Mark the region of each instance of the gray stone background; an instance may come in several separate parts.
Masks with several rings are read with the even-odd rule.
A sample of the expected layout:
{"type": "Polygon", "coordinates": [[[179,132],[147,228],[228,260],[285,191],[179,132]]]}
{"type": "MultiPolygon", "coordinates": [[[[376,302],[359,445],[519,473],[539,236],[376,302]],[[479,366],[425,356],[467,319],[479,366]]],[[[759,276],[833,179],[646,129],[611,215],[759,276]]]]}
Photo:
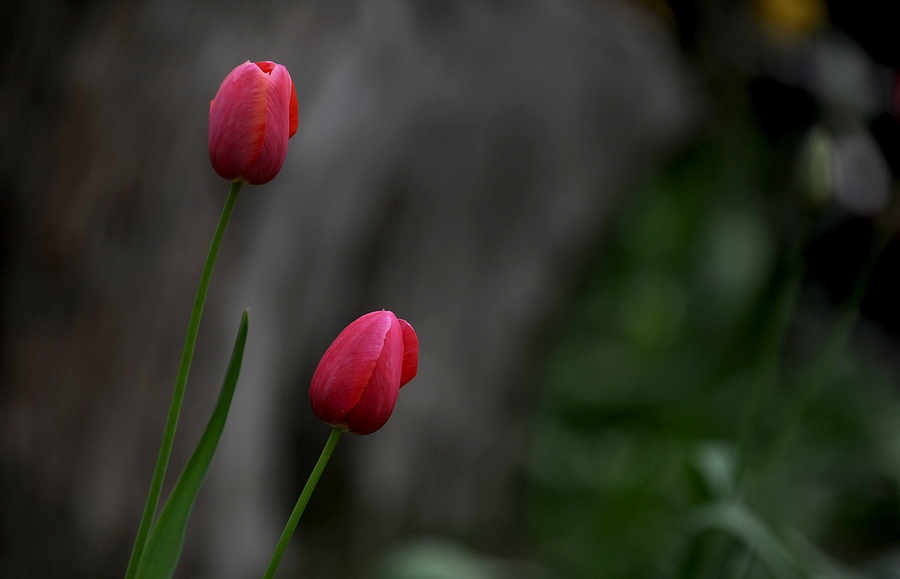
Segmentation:
{"type": "Polygon", "coordinates": [[[704,101],[669,26],[643,4],[621,1],[297,1],[50,0],[5,2],[0,12],[0,204],[2,232],[0,362],[0,577],[116,577],[123,573],[149,483],[200,269],[228,187],[210,168],[206,148],[208,103],[227,72],[244,60],[274,60],[289,67],[300,101],[300,126],[281,174],[269,185],[243,188],[214,274],[166,488],[188,456],[213,405],[242,309],[251,309],[250,334],[244,367],[223,440],[193,514],[178,577],[259,577],[328,431],[309,411],[306,387],[319,356],[344,325],[369,310],[387,308],[413,323],[422,344],[419,376],[403,391],[391,422],[374,436],[343,438],[282,564],[285,577],[302,570],[312,577],[357,577],[392,544],[416,536],[460,536],[489,553],[514,553],[524,434],[541,339],[603,230],[610,209],[696,129],[704,101]]]}

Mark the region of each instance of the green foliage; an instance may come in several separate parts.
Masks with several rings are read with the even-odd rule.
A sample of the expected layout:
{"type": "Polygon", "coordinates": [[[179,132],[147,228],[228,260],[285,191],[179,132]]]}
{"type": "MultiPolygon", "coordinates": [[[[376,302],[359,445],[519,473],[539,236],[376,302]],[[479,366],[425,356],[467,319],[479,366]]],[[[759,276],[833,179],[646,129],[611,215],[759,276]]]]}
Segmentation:
{"type": "Polygon", "coordinates": [[[856,317],[852,303],[844,316],[814,301],[804,281],[804,237],[816,216],[797,209],[793,222],[789,198],[761,193],[764,143],[748,130],[731,139],[699,145],[675,162],[630,202],[572,303],[548,355],[528,455],[527,532],[539,558],[569,577],[640,578],[665,577],[811,577],[898,576],[892,546],[900,541],[900,413],[895,381],[870,352],[846,343],[856,317]]]}
{"type": "Polygon", "coordinates": [[[471,550],[451,540],[434,538],[421,540],[398,546],[391,551],[377,567],[373,576],[379,579],[551,579],[552,575],[546,570],[530,562],[510,560],[487,556],[482,553],[471,550]]]}
{"type": "Polygon", "coordinates": [[[206,427],[194,451],[178,479],[151,532],[137,568],[137,577],[155,579],[171,577],[181,554],[188,518],[210,465],[225,424],[239,375],[247,336],[248,324],[248,313],[244,311],[236,340],[217,403],[206,427]]]}

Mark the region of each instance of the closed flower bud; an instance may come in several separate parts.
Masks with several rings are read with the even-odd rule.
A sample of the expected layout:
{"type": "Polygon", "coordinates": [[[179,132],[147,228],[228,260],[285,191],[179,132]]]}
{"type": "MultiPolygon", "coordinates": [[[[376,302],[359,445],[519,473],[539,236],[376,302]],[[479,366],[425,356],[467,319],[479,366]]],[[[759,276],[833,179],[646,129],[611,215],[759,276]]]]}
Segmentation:
{"type": "Polygon", "coordinates": [[[825,128],[817,126],[809,130],[801,143],[795,165],[795,180],[797,188],[807,203],[812,207],[818,209],[824,207],[833,200],[835,193],[837,173],[834,140],[825,128]]]}
{"type": "Polygon", "coordinates": [[[381,428],[389,418],[396,404],[399,389],[415,377],[418,366],[418,340],[414,330],[405,320],[398,319],[392,312],[383,310],[364,315],[353,322],[342,331],[324,354],[313,376],[310,389],[310,401],[314,414],[323,422],[356,434],[369,434],[381,428]]]}
{"type": "Polygon", "coordinates": [[[294,85],[286,68],[282,65],[267,61],[254,63],[248,61],[238,66],[225,78],[210,105],[209,126],[209,155],[214,170],[224,179],[252,184],[263,184],[274,178],[283,166],[286,156],[288,139],[296,133],[298,125],[298,107],[294,85]]]}

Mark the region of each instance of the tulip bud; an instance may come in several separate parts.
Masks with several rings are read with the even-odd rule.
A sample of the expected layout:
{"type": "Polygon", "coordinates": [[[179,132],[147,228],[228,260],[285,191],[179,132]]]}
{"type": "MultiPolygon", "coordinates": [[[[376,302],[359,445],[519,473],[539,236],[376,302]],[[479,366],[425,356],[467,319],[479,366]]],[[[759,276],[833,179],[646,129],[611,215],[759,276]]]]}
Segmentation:
{"type": "Polygon", "coordinates": [[[210,105],[209,126],[209,155],[214,170],[224,179],[252,184],[263,184],[274,178],[283,166],[287,151],[288,139],[296,133],[298,125],[298,107],[294,85],[286,68],[282,65],[267,61],[255,63],[248,61],[237,67],[225,78],[210,105]]]}
{"type": "Polygon", "coordinates": [[[383,310],[364,315],[345,328],[326,351],[314,373],[310,389],[310,401],[314,414],[325,423],[356,434],[369,434],[381,428],[386,422],[394,409],[400,388],[416,376],[418,365],[418,340],[414,330],[405,320],[398,319],[392,312],[383,310]]]}
{"type": "Polygon", "coordinates": [[[795,174],[794,178],[797,188],[807,203],[814,208],[821,208],[833,200],[835,193],[837,172],[834,140],[828,131],[822,127],[816,126],[809,130],[801,143],[794,167],[795,174]]]}

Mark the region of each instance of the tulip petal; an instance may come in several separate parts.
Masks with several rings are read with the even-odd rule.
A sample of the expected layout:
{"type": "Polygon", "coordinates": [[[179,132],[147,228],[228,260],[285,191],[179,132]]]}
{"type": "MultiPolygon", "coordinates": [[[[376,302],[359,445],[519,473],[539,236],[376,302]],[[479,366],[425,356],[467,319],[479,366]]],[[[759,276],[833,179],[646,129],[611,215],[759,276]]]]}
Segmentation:
{"type": "Polygon", "coordinates": [[[314,412],[319,419],[329,424],[336,425],[344,424],[347,415],[357,406],[375,370],[385,344],[385,337],[391,329],[391,314],[387,312],[372,312],[356,320],[343,330],[324,354],[313,376],[310,389],[310,401],[314,412]]]}
{"type": "Polygon", "coordinates": [[[258,66],[248,61],[234,69],[224,80],[210,105],[209,146],[210,161],[218,174],[227,180],[243,180],[245,169],[256,161],[264,147],[267,119],[267,90],[266,75],[258,66]]]}
{"type": "Polygon", "coordinates": [[[297,132],[299,123],[299,118],[298,103],[294,84],[291,82],[291,92],[289,114],[290,112],[289,133],[289,138],[293,137],[297,132]]]}
{"type": "Polygon", "coordinates": [[[287,69],[281,65],[275,65],[271,72],[266,74],[266,87],[265,134],[261,150],[257,158],[246,169],[244,173],[247,182],[254,184],[263,184],[274,178],[281,169],[284,163],[288,146],[290,117],[289,108],[292,83],[287,69]]]}
{"type": "Polygon", "coordinates": [[[403,319],[398,319],[402,331],[403,351],[402,368],[400,382],[400,388],[409,382],[417,375],[419,352],[419,344],[417,336],[411,325],[403,319]]]}
{"type": "Polygon", "coordinates": [[[402,340],[400,328],[394,315],[390,314],[391,328],[385,335],[381,353],[366,387],[358,402],[342,421],[350,432],[362,435],[369,434],[381,428],[391,416],[399,393],[399,382],[402,363],[402,340]]]}

